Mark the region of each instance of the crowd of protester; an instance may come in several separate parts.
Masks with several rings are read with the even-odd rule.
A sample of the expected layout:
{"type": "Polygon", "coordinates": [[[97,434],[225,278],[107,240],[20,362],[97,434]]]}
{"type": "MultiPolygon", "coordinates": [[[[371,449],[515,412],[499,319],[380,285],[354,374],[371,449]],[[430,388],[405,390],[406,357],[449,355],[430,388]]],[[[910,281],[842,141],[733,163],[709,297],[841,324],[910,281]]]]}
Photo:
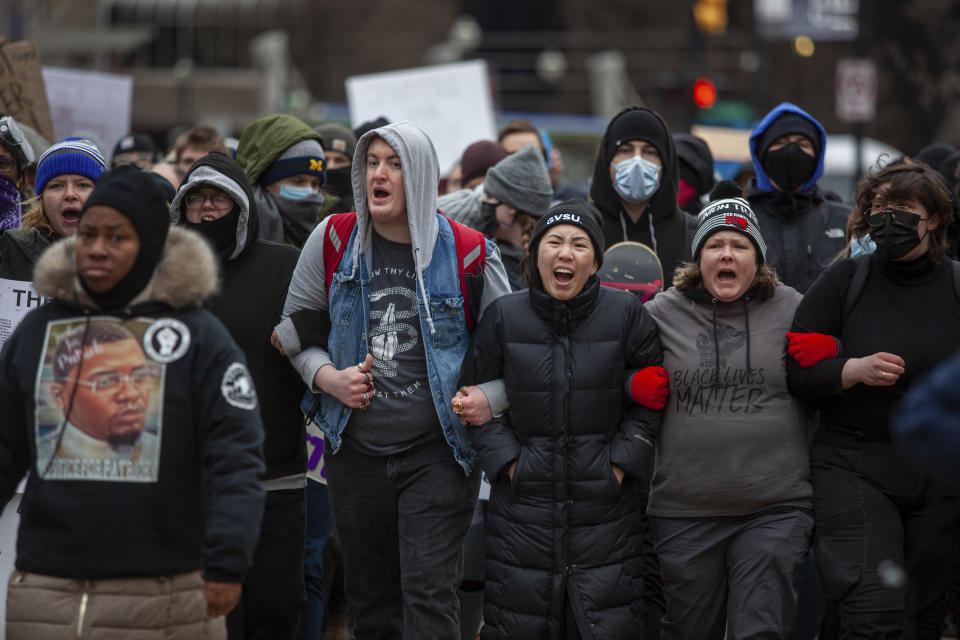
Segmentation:
{"type": "Polygon", "coordinates": [[[960,397],[955,384],[960,346],[960,269],[956,213],[959,150],[940,142],[907,157],[878,159],[852,194],[821,189],[828,134],[813,115],[784,102],[760,119],[748,139],[752,165],[733,181],[718,176],[707,141],[671,128],[649,107],[628,107],[612,118],[599,142],[590,179],[566,175],[560,148],[525,119],[509,122],[494,139],[471,143],[444,177],[431,139],[416,123],[376,120],[354,129],[275,113],[250,123],[234,141],[205,124],[183,131],[165,151],[150,136],[131,132],[108,151],[81,137],[33,144],[14,117],[0,117],[0,497],[4,504],[21,492],[15,568],[7,590],[6,637],[158,637],[254,639],[496,638],[939,638],[953,622],[960,592],[960,397]],[[657,278],[632,271],[623,254],[655,256],[657,278]],[[612,283],[598,276],[606,261],[620,276],[612,283]],[[656,295],[638,294],[652,280],[656,295]]]}

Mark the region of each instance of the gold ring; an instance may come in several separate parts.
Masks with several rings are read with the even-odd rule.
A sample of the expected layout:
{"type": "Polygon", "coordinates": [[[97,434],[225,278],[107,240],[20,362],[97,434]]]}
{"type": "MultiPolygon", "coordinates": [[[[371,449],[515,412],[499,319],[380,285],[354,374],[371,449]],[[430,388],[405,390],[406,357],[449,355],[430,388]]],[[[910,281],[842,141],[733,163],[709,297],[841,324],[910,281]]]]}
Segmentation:
{"type": "Polygon", "coordinates": [[[357,364],[357,368],[359,372],[363,373],[367,373],[362,369],[362,365],[366,362],[365,361],[357,364]]]}
{"type": "Polygon", "coordinates": [[[458,390],[459,392],[464,394],[465,395],[469,395],[469,392],[467,386],[461,386],[458,390]]]}

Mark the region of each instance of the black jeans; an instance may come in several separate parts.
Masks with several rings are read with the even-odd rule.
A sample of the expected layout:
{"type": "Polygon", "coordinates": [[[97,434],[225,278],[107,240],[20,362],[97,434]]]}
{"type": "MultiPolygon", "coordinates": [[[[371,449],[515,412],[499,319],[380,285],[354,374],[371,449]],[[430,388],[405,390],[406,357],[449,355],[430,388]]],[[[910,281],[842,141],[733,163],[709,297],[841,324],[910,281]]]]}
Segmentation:
{"type": "Polygon", "coordinates": [[[960,503],[957,490],[933,477],[922,467],[903,459],[891,444],[866,440],[820,427],[811,449],[811,476],[815,501],[815,557],[824,585],[825,600],[838,612],[841,638],[940,638],[947,607],[946,593],[960,549],[960,503]]]}
{"type": "Polygon", "coordinates": [[[305,489],[267,491],[263,520],[257,546],[254,553],[253,562],[244,582],[242,597],[237,606],[227,617],[228,637],[232,640],[293,640],[297,632],[301,610],[306,600],[303,573],[305,529],[305,489]]]}
{"type": "Polygon", "coordinates": [[[365,455],[346,446],[325,459],[330,496],[343,550],[346,595],[355,623],[355,640],[389,639],[459,638],[459,609],[457,590],[461,582],[463,544],[478,496],[480,473],[478,468],[467,478],[441,436],[401,454],[383,457],[365,455]]]}

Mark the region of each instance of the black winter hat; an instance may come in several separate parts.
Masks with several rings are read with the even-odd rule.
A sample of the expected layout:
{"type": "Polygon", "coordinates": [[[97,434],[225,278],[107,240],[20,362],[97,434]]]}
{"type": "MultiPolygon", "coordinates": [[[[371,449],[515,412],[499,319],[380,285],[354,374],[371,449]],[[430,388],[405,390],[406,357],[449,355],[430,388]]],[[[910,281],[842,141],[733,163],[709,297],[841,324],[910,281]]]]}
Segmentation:
{"type": "Polygon", "coordinates": [[[608,166],[620,145],[631,140],[643,140],[656,147],[661,158],[664,163],[667,155],[669,133],[664,127],[661,120],[650,111],[642,109],[625,111],[612,122],[606,137],[613,143],[607,149],[605,161],[608,166]]]}
{"type": "Polygon", "coordinates": [[[815,123],[796,113],[786,112],[771,123],[763,133],[759,140],[756,148],[760,151],[759,156],[763,159],[767,153],[767,149],[780,137],[791,134],[801,134],[810,140],[814,147],[814,157],[819,157],[823,148],[823,143],[820,132],[815,123]]]}
{"type": "Polygon", "coordinates": [[[538,247],[540,240],[549,228],[557,225],[568,224],[580,227],[587,233],[593,245],[595,256],[598,266],[602,265],[605,248],[605,243],[602,230],[603,222],[602,216],[595,206],[579,198],[562,202],[554,206],[542,217],[538,220],[531,234],[529,245],[531,248],[538,247]]]}
{"type": "Polygon", "coordinates": [[[713,166],[714,162],[710,148],[703,139],[691,134],[679,133],[673,135],[679,165],[678,165],[680,177],[693,187],[696,191],[698,196],[710,191],[714,184],[713,166]]]}
{"type": "Polygon", "coordinates": [[[117,210],[131,221],[139,238],[140,248],[136,259],[129,273],[110,292],[96,293],[87,288],[85,282],[81,281],[88,294],[103,308],[116,308],[127,304],[147,285],[162,255],[170,224],[170,218],[164,195],[151,175],[128,164],[102,174],[80,212],[80,220],[92,206],[106,206],[117,210]]]}

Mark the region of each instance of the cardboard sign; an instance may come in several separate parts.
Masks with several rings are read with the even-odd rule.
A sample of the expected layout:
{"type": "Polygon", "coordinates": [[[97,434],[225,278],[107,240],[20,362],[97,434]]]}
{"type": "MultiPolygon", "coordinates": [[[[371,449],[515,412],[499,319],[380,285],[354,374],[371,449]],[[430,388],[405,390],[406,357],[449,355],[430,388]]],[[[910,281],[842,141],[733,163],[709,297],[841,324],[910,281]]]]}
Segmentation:
{"type": "Polygon", "coordinates": [[[353,127],[383,115],[392,123],[407,120],[417,124],[429,135],[437,151],[441,175],[445,175],[467,146],[479,140],[496,140],[496,127],[486,63],[480,60],[348,77],[346,86],[351,122],[353,127]]]}
{"type": "Polygon", "coordinates": [[[0,114],[12,116],[17,121],[31,126],[49,140],[54,140],[54,130],[42,75],[41,66],[35,43],[31,41],[6,42],[0,37],[0,114]]]}

